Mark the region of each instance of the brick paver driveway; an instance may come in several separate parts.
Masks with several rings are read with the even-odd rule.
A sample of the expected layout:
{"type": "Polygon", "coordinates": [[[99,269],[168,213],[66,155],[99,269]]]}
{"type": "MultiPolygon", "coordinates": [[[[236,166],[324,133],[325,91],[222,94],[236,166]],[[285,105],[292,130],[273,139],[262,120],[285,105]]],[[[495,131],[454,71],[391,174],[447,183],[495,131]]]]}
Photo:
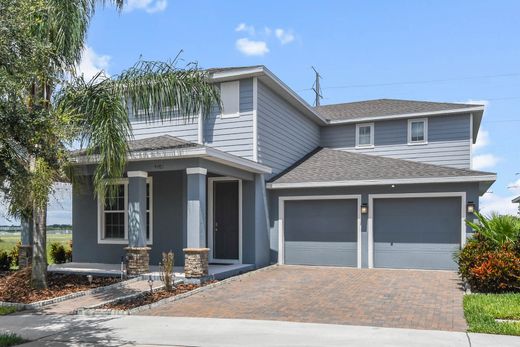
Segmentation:
{"type": "Polygon", "coordinates": [[[364,325],[388,327],[466,331],[466,324],[463,316],[462,301],[463,294],[456,273],[440,271],[389,270],[379,269],[355,269],[328,267],[278,266],[247,275],[240,279],[207,290],[177,302],[173,302],[142,313],[144,315],[185,316],[224,318],[257,319],[338,324],[364,325]]]}

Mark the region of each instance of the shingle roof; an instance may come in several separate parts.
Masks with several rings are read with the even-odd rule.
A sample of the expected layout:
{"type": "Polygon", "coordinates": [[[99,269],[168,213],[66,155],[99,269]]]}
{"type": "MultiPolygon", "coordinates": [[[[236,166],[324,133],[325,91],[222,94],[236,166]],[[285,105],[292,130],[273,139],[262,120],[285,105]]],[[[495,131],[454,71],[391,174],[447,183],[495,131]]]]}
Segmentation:
{"type": "Polygon", "coordinates": [[[324,118],[331,120],[348,120],[367,117],[374,118],[395,115],[401,115],[415,113],[442,111],[467,108],[471,107],[482,106],[482,105],[436,102],[392,99],[378,99],[338,104],[320,106],[313,109],[324,118]]]}
{"type": "Polygon", "coordinates": [[[320,182],[349,181],[359,181],[391,179],[434,178],[486,176],[494,175],[494,173],[453,168],[398,159],[384,157],[323,148],[317,148],[296,164],[272,179],[270,183],[297,183],[320,182]]]}
{"type": "MultiPolygon", "coordinates": [[[[136,140],[132,140],[128,142],[130,152],[138,152],[150,150],[176,149],[185,148],[190,148],[203,147],[196,143],[191,142],[187,141],[168,135],[159,136],[147,138],[136,140]]],[[[72,151],[73,156],[82,156],[86,154],[86,150],[82,150],[78,151],[72,151]]]]}

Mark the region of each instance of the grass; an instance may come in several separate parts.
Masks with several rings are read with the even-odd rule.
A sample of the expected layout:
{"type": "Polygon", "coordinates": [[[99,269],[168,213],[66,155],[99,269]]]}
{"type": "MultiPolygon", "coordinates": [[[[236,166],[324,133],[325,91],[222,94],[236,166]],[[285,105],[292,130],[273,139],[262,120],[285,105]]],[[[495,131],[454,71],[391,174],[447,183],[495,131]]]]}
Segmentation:
{"type": "Polygon", "coordinates": [[[7,315],[16,312],[16,308],[11,306],[0,306],[0,316],[5,315],[7,315]]]}
{"type": "MultiPolygon", "coordinates": [[[[47,233],[47,258],[50,265],[52,262],[50,255],[50,247],[51,243],[57,242],[64,245],[67,249],[69,240],[72,238],[72,234],[55,234],[47,233]]],[[[8,252],[15,246],[20,239],[20,233],[12,233],[14,234],[4,235],[0,236],[0,251],[4,250],[8,252]]]]}
{"type": "Polygon", "coordinates": [[[26,342],[26,340],[15,334],[9,333],[5,334],[0,334],[0,347],[7,347],[17,345],[26,342]]]}
{"type": "Polygon", "coordinates": [[[468,331],[473,332],[495,334],[520,336],[520,322],[496,322],[495,319],[505,319],[520,320],[520,293],[510,293],[508,294],[473,294],[464,296],[464,309],[465,317],[468,323],[469,327],[468,331]]]}

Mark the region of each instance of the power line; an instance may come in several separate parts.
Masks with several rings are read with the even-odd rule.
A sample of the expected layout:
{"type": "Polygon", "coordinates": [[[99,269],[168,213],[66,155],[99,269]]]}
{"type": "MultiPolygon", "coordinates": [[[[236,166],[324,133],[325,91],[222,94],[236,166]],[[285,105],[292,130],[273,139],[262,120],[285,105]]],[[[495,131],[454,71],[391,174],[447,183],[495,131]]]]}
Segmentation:
{"type": "MultiPolygon", "coordinates": [[[[370,84],[360,84],[342,85],[322,87],[322,89],[338,89],[361,88],[376,87],[385,86],[408,85],[421,84],[438,83],[454,81],[460,81],[480,79],[498,78],[505,77],[515,77],[520,76],[520,73],[515,72],[513,73],[509,73],[489,75],[473,76],[456,78],[436,79],[428,80],[406,81],[386,82],[370,84]]],[[[312,89],[302,89],[305,90],[313,90],[312,89]]]]}

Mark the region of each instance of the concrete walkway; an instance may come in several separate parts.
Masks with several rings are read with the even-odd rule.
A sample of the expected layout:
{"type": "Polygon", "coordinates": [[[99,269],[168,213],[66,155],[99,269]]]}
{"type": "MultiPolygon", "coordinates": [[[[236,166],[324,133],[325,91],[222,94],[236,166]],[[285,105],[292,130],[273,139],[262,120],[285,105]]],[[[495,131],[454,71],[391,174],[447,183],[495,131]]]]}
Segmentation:
{"type": "MultiPolygon", "coordinates": [[[[138,281],[131,281],[119,287],[111,288],[105,291],[87,295],[45,306],[39,311],[45,314],[73,314],[77,309],[91,306],[101,304],[101,303],[121,297],[150,290],[147,280],[140,280],[138,281]]],[[[161,281],[153,281],[153,287],[155,288],[162,285],[161,281]]]]}
{"type": "Polygon", "coordinates": [[[32,341],[24,346],[208,346],[384,346],[405,347],[409,346],[436,347],[450,346],[477,347],[492,346],[511,347],[520,345],[520,338],[516,337],[455,332],[409,329],[384,328],[275,321],[216,319],[204,318],[132,316],[102,317],[67,316],[59,315],[19,315],[0,316],[0,332],[10,331],[32,341]]]}

